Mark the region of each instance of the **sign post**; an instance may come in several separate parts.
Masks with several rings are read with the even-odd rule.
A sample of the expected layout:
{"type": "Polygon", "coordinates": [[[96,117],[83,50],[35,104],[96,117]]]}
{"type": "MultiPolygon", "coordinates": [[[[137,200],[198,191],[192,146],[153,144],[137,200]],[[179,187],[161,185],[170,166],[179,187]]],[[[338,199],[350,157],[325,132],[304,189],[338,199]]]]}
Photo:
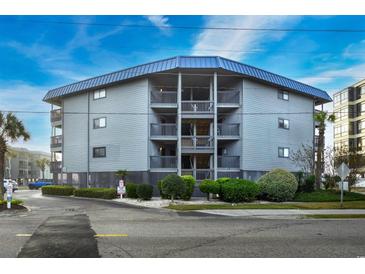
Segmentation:
{"type": "Polygon", "coordinates": [[[341,179],[341,194],[340,203],[341,209],[343,206],[343,182],[346,178],[349,175],[350,171],[349,167],[343,162],[337,170],[338,177],[339,175],[341,179]]]}
{"type": "Polygon", "coordinates": [[[119,195],[120,193],[120,198],[123,199],[123,195],[125,194],[126,190],[126,188],[124,184],[124,180],[122,178],[119,182],[119,184],[117,188],[117,191],[119,195]]]}
{"type": "Polygon", "coordinates": [[[9,181],[7,185],[7,209],[11,209],[11,203],[12,199],[13,187],[12,183],[9,181]]]}

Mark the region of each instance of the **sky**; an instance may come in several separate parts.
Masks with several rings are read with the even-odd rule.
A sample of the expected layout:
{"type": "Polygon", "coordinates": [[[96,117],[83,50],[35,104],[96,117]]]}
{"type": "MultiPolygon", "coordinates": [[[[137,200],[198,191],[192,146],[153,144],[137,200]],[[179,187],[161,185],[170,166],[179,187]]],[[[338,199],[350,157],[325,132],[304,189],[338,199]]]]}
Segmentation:
{"type": "MultiPolygon", "coordinates": [[[[91,77],[159,59],[180,55],[218,55],[261,68],[305,83],[327,91],[330,95],[360,80],[365,78],[365,32],[323,32],[307,31],[313,29],[365,29],[365,16],[360,16],[0,16],[0,110],[50,111],[50,105],[41,100],[50,89],[91,77]],[[221,30],[208,29],[213,27],[250,28],[299,29],[303,31],[255,31],[221,30]],[[172,26],[187,26],[195,28],[168,28],[172,26]],[[146,25],[149,27],[134,27],[130,25],[146,25]]],[[[50,129],[49,114],[24,114],[18,114],[31,134],[31,140],[26,143],[20,142],[13,145],[49,152],[50,129]]],[[[326,136],[327,145],[332,143],[332,129],[329,125],[326,136]]],[[[325,105],[325,109],[332,110],[332,103],[325,105]]]]}

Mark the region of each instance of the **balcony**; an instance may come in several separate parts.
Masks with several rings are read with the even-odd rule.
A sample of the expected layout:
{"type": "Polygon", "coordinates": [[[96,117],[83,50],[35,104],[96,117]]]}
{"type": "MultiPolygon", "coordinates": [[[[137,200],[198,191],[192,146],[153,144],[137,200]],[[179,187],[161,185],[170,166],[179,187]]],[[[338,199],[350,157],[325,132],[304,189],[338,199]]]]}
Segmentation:
{"type": "Polygon", "coordinates": [[[177,167],[177,157],[175,156],[150,156],[150,168],[153,169],[176,169],[177,167]]]}
{"type": "Polygon", "coordinates": [[[176,140],[177,138],[177,128],[175,123],[152,123],[150,126],[150,136],[152,140],[176,140]]]}
{"type": "Polygon", "coordinates": [[[172,110],[176,111],[177,107],[177,92],[173,90],[151,90],[150,97],[151,108],[153,108],[157,111],[160,109],[165,111],[168,110],[172,110]]]}
{"type": "Polygon", "coordinates": [[[213,170],[209,169],[182,169],[181,174],[184,175],[190,175],[194,177],[197,181],[201,181],[205,179],[213,179],[213,170]]]}
{"type": "Polygon", "coordinates": [[[239,139],[240,134],[239,130],[240,128],[240,124],[236,123],[232,124],[218,124],[217,127],[217,133],[218,139],[239,139]]]}
{"type": "Polygon", "coordinates": [[[181,139],[181,143],[182,153],[213,153],[213,137],[209,136],[182,136],[181,139]]]}
{"type": "Polygon", "coordinates": [[[62,162],[60,161],[52,161],[54,162],[50,162],[50,172],[53,173],[61,173],[62,167],[62,162]]]}
{"type": "Polygon", "coordinates": [[[218,168],[227,169],[239,169],[240,167],[240,156],[218,156],[217,161],[218,168]]]}
{"type": "Polygon", "coordinates": [[[213,101],[181,101],[182,118],[203,118],[201,119],[209,118],[213,118],[214,110],[214,105],[213,101]]]}
{"type": "Polygon", "coordinates": [[[240,106],[240,91],[238,90],[230,90],[228,91],[218,91],[217,96],[217,107],[228,108],[236,108],[240,106]]]}
{"type": "Polygon", "coordinates": [[[51,139],[51,150],[54,151],[60,151],[62,148],[62,135],[58,135],[56,136],[52,136],[51,139]]]}
{"type": "Polygon", "coordinates": [[[62,110],[60,109],[55,109],[57,110],[53,110],[49,113],[51,114],[50,119],[52,124],[55,123],[62,122],[62,110]]]}

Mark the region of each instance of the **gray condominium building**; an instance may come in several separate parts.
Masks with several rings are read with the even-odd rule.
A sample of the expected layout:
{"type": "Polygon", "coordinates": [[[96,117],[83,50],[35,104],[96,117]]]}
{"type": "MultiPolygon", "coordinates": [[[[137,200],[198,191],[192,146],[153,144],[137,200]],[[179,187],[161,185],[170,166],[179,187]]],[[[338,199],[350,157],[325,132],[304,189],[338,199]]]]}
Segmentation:
{"type": "Polygon", "coordinates": [[[264,173],[274,168],[284,168],[290,171],[298,171],[289,158],[290,153],[303,144],[314,145],[315,130],[313,116],[315,106],[332,101],[330,96],[324,91],[270,72],[217,56],[180,56],[140,65],[50,90],[43,99],[52,105],[51,118],[53,132],[51,137],[52,169],[54,180],[60,183],[71,183],[79,187],[94,186],[115,186],[115,170],[127,169],[129,181],[154,184],[166,175],[172,173],[193,175],[197,180],[214,179],[221,177],[240,177],[254,180],[264,173]]]}

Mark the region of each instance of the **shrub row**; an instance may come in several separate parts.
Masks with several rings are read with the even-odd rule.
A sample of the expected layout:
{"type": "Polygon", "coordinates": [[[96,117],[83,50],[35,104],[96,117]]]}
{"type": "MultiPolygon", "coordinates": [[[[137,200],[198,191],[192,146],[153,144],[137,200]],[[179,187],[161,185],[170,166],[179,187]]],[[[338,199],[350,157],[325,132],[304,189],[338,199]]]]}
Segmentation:
{"type": "Polygon", "coordinates": [[[128,198],[139,198],[143,200],[149,200],[152,198],[153,192],[153,186],[149,184],[143,184],[127,183],[126,186],[126,193],[128,198]]]}
{"type": "Polygon", "coordinates": [[[170,174],[165,177],[157,183],[158,188],[162,199],[177,199],[190,200],[194,191],[196,181],[194,177],[190,175],[179,176],[175,174],[170,174]]]}
{"type": "Polygon", "coordinates": [[[75,196],[82,197],[96,198],[105,199],[114,199],[118,196],[117,195],[116,189],[112,188],[82,188],[78,189],[75,189],[74,194],[75,196]]]}
{"type": "Polygon", "coordinates": [[[74,192],[75,188],[71,186],[67,185],[52,185],[47,186],[44,186],[41,188],[42,194],[51,195],[66,196],[70,196],[74,194],[74,192]]]}

